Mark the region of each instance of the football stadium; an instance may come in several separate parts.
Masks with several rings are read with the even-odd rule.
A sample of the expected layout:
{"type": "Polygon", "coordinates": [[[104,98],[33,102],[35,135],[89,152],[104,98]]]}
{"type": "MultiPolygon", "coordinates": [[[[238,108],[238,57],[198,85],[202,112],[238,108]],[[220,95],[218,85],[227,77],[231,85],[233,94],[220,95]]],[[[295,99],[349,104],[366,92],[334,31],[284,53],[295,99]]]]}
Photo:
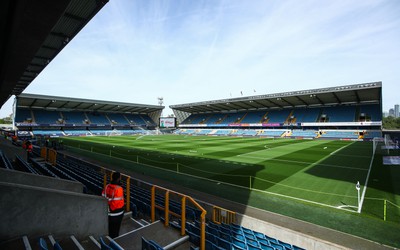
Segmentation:
{"type": "Polygon", "coordinates": [[[103,7],[107,1],[45,1],[54,11],[44,19],[40,4],[24,1],[20,5],[7,0],[2,4],[11,14],[1,19],[10,29],[10,42],[2,44],[11,62],[1,70],[1,104],[15,95],[12,130],[1,129],[0,164],[1,205],[0,248],[5,249],[278,249],[395,249],[400,247],[400,161],[398,144],[382,128],[382,82],[355,83],[329,87],[215,100],[170,105],[173,116],[161,116],[165,106],[23,93],[25,89],[64,47],[103,7]],[[114,172],[120,172],[123,191],[123,215],[119,236],[109,237],[109,201],[101,194],[111,182],[114,172]],[[33,33],[25,33],[26,37],[16,35],[19,30],[10,21],[18,21],[23,28],[36,27],[33,33]],[[16,15],[26,8],[31,9],[29,17],[16,15]]]}

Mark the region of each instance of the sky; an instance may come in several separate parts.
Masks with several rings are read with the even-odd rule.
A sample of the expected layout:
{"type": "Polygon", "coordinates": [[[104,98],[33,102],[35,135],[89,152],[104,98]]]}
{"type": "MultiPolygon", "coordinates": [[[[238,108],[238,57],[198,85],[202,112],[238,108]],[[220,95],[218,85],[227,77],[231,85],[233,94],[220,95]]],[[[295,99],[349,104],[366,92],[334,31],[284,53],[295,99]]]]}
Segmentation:
{"type": "MultiPolygon", "coordinates": [[[[235,0],[206,0],[202,1],[174,0],[110,0],[104,7],[57,56],[26,89],[24,93],[48,95],[110,101],[158,105],[158,97],[163,97],[165,109],[163,115],[171,114],[170,105],[256,95],[383,81],[383,112],[399,103],[400,69],[400,0],[333,0],[329,1],[235,0]]],[[[0,117],[11,115],[14,98],[10,98],[0,111],[0,117]]]]}

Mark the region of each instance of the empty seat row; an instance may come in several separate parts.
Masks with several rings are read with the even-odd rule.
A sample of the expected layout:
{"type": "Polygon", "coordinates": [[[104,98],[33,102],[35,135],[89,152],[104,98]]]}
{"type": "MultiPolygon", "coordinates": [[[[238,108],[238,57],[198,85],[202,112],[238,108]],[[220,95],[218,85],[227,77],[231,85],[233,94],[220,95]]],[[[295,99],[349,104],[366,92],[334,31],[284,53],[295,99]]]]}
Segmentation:
{"type": "MultiPolygon", "coordinates": [[[[225,249],[268,249],[291,250],[298,250],[302,248],[285,242],[256,231],[234,224],[217,224],[209,221],[206,225],[206,245],[206,249],[216,249],[220,248],[225,249]]],[[[200,240],[200,226],[198,220],[193,223],[187,222],[186,227],[187,233],[191,242],[196,245],[198,245],[200,240]]]]}

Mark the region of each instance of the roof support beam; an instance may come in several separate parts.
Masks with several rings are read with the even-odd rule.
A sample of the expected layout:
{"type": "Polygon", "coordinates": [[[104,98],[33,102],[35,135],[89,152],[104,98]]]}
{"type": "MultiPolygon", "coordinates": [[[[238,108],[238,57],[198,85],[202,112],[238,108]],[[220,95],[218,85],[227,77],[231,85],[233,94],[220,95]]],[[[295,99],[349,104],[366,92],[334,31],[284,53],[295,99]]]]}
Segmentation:
{"type": "Polygon", "coordinates": [[[338,103],[341,104],[341,100],[340,99],[335,92],[332,92],[333,95],[338,103]]]}
{"type": "Polygon", "coordinates": [[[355,89],[354,93],[356,97],[357,103],[360,103],[360,98],[357,91],[355,89]]]}
{"type": "Polygon", "coordinates": [[[68,17],[67,18],[75,20],[79,22],[85,22],[88,20],[84,18],[67,12],[65,14],[64,12],[64,17],[68,17]]]}

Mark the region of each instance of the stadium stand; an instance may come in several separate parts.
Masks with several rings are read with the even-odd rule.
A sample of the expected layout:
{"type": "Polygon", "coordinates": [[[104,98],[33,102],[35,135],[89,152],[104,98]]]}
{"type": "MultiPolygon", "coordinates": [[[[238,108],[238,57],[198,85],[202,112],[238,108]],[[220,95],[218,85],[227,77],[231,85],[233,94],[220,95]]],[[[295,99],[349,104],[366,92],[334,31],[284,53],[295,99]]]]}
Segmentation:
{"type": "Polygon", "coordinates": [[[142,126],[146,125],[146,123],[144,119],[140,116],[139,115],[127,114],[126,116],[130,123],[137,126],[142,126]]]}
{"type": "Polygon", "coordinates": [[[352,131],[334,130],[324,130],[323,132],[322,130],[321,137],[324,138],[333,138],[350,139],[358,139],[359,137],[359,132],[357,131],[352,131]]]}
{"type": "Polygon", "coordinates": [[[14,120],[15,120],[16,123],[31,123],[33,120],[33,116],[30,109],[22,108],[18,108],[16,111],[14,120]]]}
{"type": "Polygon", "coordinates": [[[38,110],[32,109],[31,111],[33,115],[35,123],[40,124],[54,124],[61,123],[62,119],[59,113],[59,112],[43,110],[38,110]]]}
{"type": "Polygon", "coordinates": [[[321,89],[298,91],[265,95],[208,101],[170,106],[178,119],[179,125],[176,134],[208,135],[249,136],[285,137],[318,139],[319,138],[363,140],[370,140],[372,134],[379,137],[382,124],[381,99],[381,82],[358,84],[321,89]],[[338,130],[338,134],[333,132],[316,134],[319,130],[323,131],[338,130]],[[210,128],[218,130],[211,133],[207,132],[210,128]],[[227,129],[226,132],[220,129],[227,129]]]}
{"type": "Polygon", "coordinates": [[[359,110],[359,114],[358,121],[362,122],[365,121],[381,121],[382,119],[382,112],[379,106],[377,105],[369,104],[371,105],[360,105],[359,110]]]}
{"type": "Polygon", "coordinates": [[[33,132],[34,136],[52,137],[58,137],[62,136],[67,135],[67,134],[60,130],[34,130],[33,132]]]}
{"type": "Polygon", "coordinates": [[[352,122],[355,120],[355,116],[356,106],[337,106],[333,107],[326,107],[322,109],[322,112],[320,118],[320,122],[352,122]]]}
{"type": "Polygon", "coordinates": [[[63,111],[62,113],[64,121],[67,124],[84,124],[88,121],[88,117],[86,116],[84,112],[76,111],[71,111],[67,112],[63,111]]]}
{"type": "Polygon", "coordinates": [[[293,116],[292,121],[291,123],[295,123],[312,122],[316,122],[318,118],[321,111],[319,108],[297,108],[299,109],[294,109],[294,111],[292,115],[293,116]]]}
{"type": "Polygon", "coordinates": [[[113,126],[117,126],[116,125],[120,126],[129,125],[129,121],[127,119],[123,114],[115,113],[108,113],[107,116],[108,118],[111,122],[113,126]]]}
{"type": "Polygon", "coordinates": [[[209,115],[201,114],[197,114],[187,118],[186,120],[181,123],[183,124],[202,124],[206,119],[210,117],[209,115]]]}
{"type": "Polygon", "coordinates": [[[74,130],[64,129],[64,131],[63,131],[66,137],[67,136],[81,136],[92,135],[92,133],[88,130],[74,130]]]}
{"type": "Polygon", "coordinates": [[[266,114],[266,111],[256,111],[252,112],[247,112],[245,116],[241,121],[240,123],[262,123],[266,114]]]}
{"type": "Polygon", "coordinates": [[[293,130],[290,136],[293,137],[300,137],[309,138],[313,138],[317,137],[317,135],[318,131],[314,130],[293,130]]]}
{"type": "Polygon", "coordinates": [[[8,169],[13,169],[13,167],[10,161],[7,157],[0,148],[0,167],[8,169]]]}
{"type": "Polygon", "coordinates": [[[105,115],[105,114],[100,113],[96,112],[86,112],[86,114],[90,123],[92,124],[105,125],[111,125],[110,122],[105,115]]]}

